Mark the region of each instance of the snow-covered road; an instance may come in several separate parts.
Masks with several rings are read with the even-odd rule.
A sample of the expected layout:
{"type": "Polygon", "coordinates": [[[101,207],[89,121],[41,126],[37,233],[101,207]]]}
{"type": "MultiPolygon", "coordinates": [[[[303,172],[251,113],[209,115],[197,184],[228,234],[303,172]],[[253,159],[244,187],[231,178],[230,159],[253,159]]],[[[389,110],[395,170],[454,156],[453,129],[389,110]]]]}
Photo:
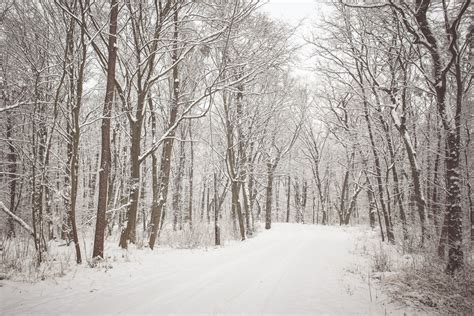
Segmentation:
{"type": "Polygon", "coordinates": [[[106,272],[84,267],[59,279],[30,284],[0,281],[0,314],[7,315],[39,314],[52,315],[64,314],[95,315],[113,314],[126,315],[157,314],[297,314],[320,315],[383,315],[394,311],[381,304],[380,297],[372,284],[370,296],[367,279],[356,273],[348,272],[357,270],[367,275],[369,269],[361,258],[351,253],[356,237],[347,230],[336,227],[288,224],[276,224],[271,230],[260,233],[257,237],[241,243],[234,243],[221,248],[205,250],[185,250],[159,249],[153,253],[142,250],[143,255],[135,261],[114,264],[113,268],[106,272]]]}

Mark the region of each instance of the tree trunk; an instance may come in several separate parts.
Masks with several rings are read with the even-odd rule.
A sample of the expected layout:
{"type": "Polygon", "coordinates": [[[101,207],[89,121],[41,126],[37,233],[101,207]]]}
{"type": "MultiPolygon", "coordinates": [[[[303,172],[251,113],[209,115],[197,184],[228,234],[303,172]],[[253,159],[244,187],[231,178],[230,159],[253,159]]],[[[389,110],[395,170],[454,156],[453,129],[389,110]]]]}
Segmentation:
{"type": "MultiPolygon", "coordinates": [[[[350,160],[346,169],[346,170],[342,186],[340,198],[339,215],[340,226],[344,223],[345,211],[345,204],[346,192],[348,189],[348,182],[350,171],[350,160]]],[[[354,156],[352,152],[351,157],[354,156]]],[[[353,158],[349,159],[352,160],[352,159],[353,158]]]]}
{"type": "Polygon", "coordinates": [[[305,180],[303,180],[302,194],[301,213],[301,218],[303,225],[305,222],[305,216],[307,201],[307,181],[305,180]]]}
{"type": "Polygon", "coordinates": [[[203,185],[202,183],[201,203],[200,208],[200,217],[201,223],[204,218],[204,215],[206,203],[206,182],[205,177],[202,181],[203,185]]]}
{"type": "Polygon", "coordinates": [[[159,174],[160,174],[158,182],[158,193],[154,195],[157,199],[152,207],[151,223],[150,228],[149,247],[153,249],[156,241],[158,230],[160,227],[163,210],[167,201],[168,192],[169,184],[169,178],[171,167],[170,163],[171,159],[172,150],[171,149],[173,140],[172,139],[164,141],[162,156],[160,166],[159,174]]]}
{"type": "Polygon", "coordinates": [[[299,186],[299,179],[296,177],[294,181],[294,196],[295,212],[296,210],[295,217],[295,221],[296,223],[300,223],[301,217],[301,198],[299,186]]]}
{"type": "Polygon", "coordinates": [[[376,210],[373,193],[369,188],[365,191],[367,191],[369,206],[369,220],[370,226],[371,228],[375,228],[375,216],[376,210]]]}
{"type": "Polygon", "coordinates": [[[421,228],[422,232],[422,245],[427,234],[426,229],[426,220],[425,207],[426,203],[423,194],[421,180],[421,170],[419,166],[414,147],[405,125],[404,120],[402,121],[398,118],[398,114],[396,113],[395,109],[392,109],[391,112],[392,119],[397,129],[402,137],[409,160],[413,183],[414,193],[416,201],[418,216],[419,214],[421,228]]]}
{"type": "Polygon", "coordinates": [[[357,198],[359,194],[362,190],[363,188],[362,186],[358,186],[358,187],[355,191],[350,201],[348,209],[345,211],[344,224],[347,225],[350,223],[350,219],[353,212],[355,208],[357,200],[357,198]]]}
{"type": "Polygon", "coordinates": [[[459,134],[453,133],[448,133],[447,142],[448,151],[446,154],[446,160],[447,194],[447,204],[445,216],[447,217],[447,243],[449,247],[448,256],[447,272],[451,274],[460,269],[463,265],[462,234],[462,219],[461,198],[459,165],[459,155],[460,149],[459,134]]]}
{"type": "MultiPolygon", "coordinates": [[[[140,163],[139,159],[141,148],[141,134],[143,118],[141,116],[141,110],[137,110],[137,115],[136,120],[129,120],[130,124],[131,147],[130,148],[130,179],[128,184],[129,192],[129,196],[127,214],[127,220],[125,229],[122,229],[119,246],[124,249],[128,249],[128,242],[135,243],[136,241],[136,227],[138,210],[140,177],[140,163]]],[[[138,102],[138,109],[143,108],[144,104],[143,96],[140,96],[138,102]]]]}
{"type": "Polygon", "coordinates": [[[380,212],[377,205],[374,191],[375,192],[369,177],[367,159],[362,155],[362,151],[360,156],[365,158],[362,159],[362,164],[364,169],[364,173],[366,178],[367,187],[367,191],[369,204],[369,218],[370,224],[372,228],[375,227],[375,213],[377,216],[378,222],[380,229],[382,242],[384,242],[385,238],[381,219],[380,212]]]}
{"type": "Polygon", "coordinates": [[[211,219],[210,210],[211,206],[210,201],[210,188],[211,184],[209,184],[207,188],[206,201],[206,216],[208,224],[210,224],[211,219]]]}
{"type": "Polygon", "coordinates": [[[179,154],[178,167],[176,173],[174,189],[172,206],[173,212],[173,230],[176,231],[177,229],[178,221],[181,230],[182,222],[181,197],[182,185],[183,174],[185,161],[185,144],[182,140],[179,144],[179,154]]]}
{"type": "MultiPolygon", "coordinates": [[[[9,151],[7,155],[8,166],[9,180],[9,196],[10,200],[9,205],[9,209],[13,214],[15,211],[15,206],[17,178],[17,155],[15,147],[13,144],[13,130],[14,126],[13,119],[13,115],[7,111],[6,115],[7,121],[6,131],[6,135],[8,143],[8,147],[9,151]]],[[[7,224],[7,237],[11,238],[15,237],[15,229],[14,220],[12,217],[8,217],[7,224]]]]}
{"type": "Polygon", "coordinates": [[[250,220],[250,213],[251,211],[249,198],[245,187],[245,183],[242,183],[241,187],[242,189],[242,193],[244,205],[245,221],[246,230],[247,236],[251,236],[253,232],[252,233],[252,228],[250,220]]]}
{"type": "Polygon", "coordinates": [[[45,170],[46,166],[43,164],[45,152],[47,135],[46,126],[46,120],[44,116],[45,109],[43,105],[39,104],[40,94],[38,85],[39,79],[39,74],[36,74],[34,100],[32,138],[33,163],[31,180],[32,178],[32,195],[32,222],[33,226],[35,247],[37,254],[37,265],[40,265],[43,260],[43,252],[46,251],[46,245],[43,233],[43,184],[39,180],[41,179],[41,175],[45,170]],[[39,121],[38,125],[36,125],[35,121],[39,121]]]}
{"type": "MultiPolygon", "coordinates": [[[[79,178],[78,174],[79,166],[79,154],[80,130],[80,111],[82,103],[82,98],[84,77],[84,73],[86,62],[87,47],[85,41],[85,25],[81,25],[81,43],[82,53],[80,66],[79,66],[76,91],[76,103],[71,110],[71,122],[72,126],[71,133],[69,136],[69,140],[72,144],[72,149],[69,168],[71,185],[70,190],[70,216],[72,233],[72,237],[75,245],[76,255],[76,261],[79,265],[82,261],[80,247],[78,238],[76,220],[76,206],[78,191],[78,184],[79,178]]],[[[81,8],[82,21],[84,22],[84,13],[83,8],[81,8]]]]}
{"type": "Polygon", "coordinates": [[[190,156],[189,177],[189,194],[188,213],[187,211],[190,229],[192,229],[193,225],[193,186],[194,164],[194,152],[192,136],[192,125],[190,121],[189,126],[189,137],[191,141],[190,144],[190,156]]]}
{"type": "Polygon", "coordinates": [[[441,151],[441,147],[442,139],[440,131],[438,129],[437,138],[438,138],[437,147],[435,154],[436,156],[434,166],[432,187],[433,185],[431,203],[432,207],[432,211],[435,229],[437,237],[440,233],[440,226],[439,222],[440,216],[440,210],[439,193],[438,189],[439,185],[439,171],[441,151]]]}
{"type": "Polygon", "coordinates": [[[117,0],[111,0],[110,18],[108,43],[107,47],[108,51],[106,92],[103,109],[103,115],[101,127],[101,157],[99,173],[99,181],[97,213],[93,253],[93,258],[99,257],[104,258],[104,245],[106,222],[106,218],[108,185],[111,163],[110,136],[111,118],[112,105],[115,87],[115,73],[117,53],[116,41],[118,8],[117,0]]]}
{"type": "Polygon", "coordinates": [[[219,216],[219,202],[217,184],[217,176],[215,172],[214,174],[214,225],[215,241],[215,245],[218,246],[220,245],[220,235],[219,216]]]}
{"type": "MultiPolygon", "coordinates": [[[[169,184],[169,179],[171,167],[171,161],[173,142],[173,138],[175,134],[174,130],[169,133],[169,138],[164,141],[161,160],[160,169],[158,204],[152,209],[150,234],[149,241],[149,247],[153,250],[156,241],[158,230],[160,226],[161,217],[165,207],[167,200],[169,184]]],[[[180,85],[178,67],[178,8],[175,8],[174,17],[173,48],[172,57],[172,61],[174,65],[172,72],[172,85],[173,89],[172,94],[173,98],[172,98],[170,114],[168,122],[168,128],[171,128],[175,124],[177,117],[179,101],[179,93],[180,85]]]]}
{"type": "Polygon", "coordinates": [[[279,205],[279,200],[280,182],[278,176],[277,179],[275,181],[275,204],[276,222],[279,222],[279,213],[280,209],[279,205]]]}
{"type": "Polygon", "coordinates": [[[287,203],[286,218],[286,222],[289,223],[290,217],[290,207],[291,189],[291,178],[292,177],[288,176],[287,183],[287,203]]]}
{"type": "MultiPolygon", "coordinates": [[[[265,229],[271,229],[272,219],[272,201],[273,187],[274,165],[271,163],[267,163],[267,177],[266,198],[265,219],[265,229]]],[[[288,216],[289,212],[287,212],[287,219],[288,221],[288,216]]]]}
{"type": "Polygon", "coordinates": [[[243,216],[241,206],[239,199],[240,185],[240,183],[234,180],[232,180],[232,185],[231,183],[232,189],[232,209],[233,213],[237,215],[237,219],[238,221],[241,240],[245,240],[246,238],[245,233],[245,229],[243,216]]]}
{"type": "MultiPolygon", "coordinates": [[[[376,177],[379,199],[386,228],[387,238],[390,243],[394,243],[395,241],[391,220],[387,212],[384,198],[383,189],[381,167],[381,165],[375,142],[374,135],[373,137],[372,127],[368,110],[368,105],[366,100],[364,100],[364,115],[367,125],[372,152],[374,158],[376,177]]],[[[365,92],[362,93],[365,95],[365,92]]]]}
{"type": "MultiPolygon", "coordinates": [[[[436,94],[436,103],[443,127],[446,133],[446,148],[447,150],[445,159],[446,169],[446,180],[447,192],[445,216],[445,221],[447,225],[447,244],[449,248],[446,272],[452,274],[463,266],[462,235],[462,217],[459,162],[460,158],[460,150],[461,113],[463,101],[463,80],[461,71],[458,42],[459,30],[456,24],[446,29],[447,35],[450,37],[451,43],[448,47],[451,59],[446,68],[443,64],[443,59],[439,51],[439,44],[431,29],[427,13],[431,1],[427,1],[416,10],[414,15],[420,31],[426,39],[427,43],[431,49],[429,49],[432,64],[433,82],[433,87],[436,94]],[[453,115],[452,123],[447,112],[446,100],[447,84],[448,81],[447,74],[453,64],[455,68],[456,94],[456,103],[453,115]]],[[[458,15],[459,20],[466,11],[471,1],[466,1],[462,5],[458,15]]]]}
{"type": "MultiPolygon", "coordinates": [[[[407,221],[405,211],[403,205],[403,199],[402,192],[400,189],[399,181],[395,158],[395,152],[393,146],[390,132],[389,127],[387,123],[384,119],[381,113],[379,113],[379,118],[384,130],[390,157],[390,163],[394,185],[393,189],[394,191],[395,198],[398,204],[399,209],[400,217],[402,223],[403,239],[408,241],[408,232],[407,221]]],[[[425,222],[421,220],[422,242],[423,242],[426,231],[425,222]]],[[[424,206],[422,210],[418,209],[419,214],[424,214],[424,206]]],[[[421,192],[421,199],[424,201],[423,196],[421,192]]],[[[419,191],[415,190],[415,195],[417,191],[419,193],[419,191]]],[[[420,198],[418,195],[418,201],[420,198]]]]}

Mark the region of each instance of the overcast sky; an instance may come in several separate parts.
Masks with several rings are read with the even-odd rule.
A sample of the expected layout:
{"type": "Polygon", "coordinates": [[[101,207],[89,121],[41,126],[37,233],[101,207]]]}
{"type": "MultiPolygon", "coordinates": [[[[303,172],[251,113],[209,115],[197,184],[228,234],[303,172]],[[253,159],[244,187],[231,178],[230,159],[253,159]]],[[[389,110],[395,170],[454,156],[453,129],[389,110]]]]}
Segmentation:
{"type": "Polygon", "coordinates": [[[284,20],[287,22],[294,23],[304,18],[309,18],[316,13],[316,0],[269,0],[267,4],[263,5],[261,9],[269,13],[272,17],[284,20]]]}

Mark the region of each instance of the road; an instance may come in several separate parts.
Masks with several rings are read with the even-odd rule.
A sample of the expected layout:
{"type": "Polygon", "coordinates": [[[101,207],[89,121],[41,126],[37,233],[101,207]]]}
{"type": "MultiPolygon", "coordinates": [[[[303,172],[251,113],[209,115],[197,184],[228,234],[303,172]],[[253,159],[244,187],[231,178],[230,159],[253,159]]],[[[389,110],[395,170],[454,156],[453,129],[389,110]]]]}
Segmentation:
{"type": "Polygon", "coordinates": [[[311,225],[277,224],[269,231],[263,231],[256,237],[241,243],[237,242],[220,248],[192,250],[160,249],[154,252],[145,249],[140,260],[113,264],[112,268],[107,271],[82,267],[62,278],[30,284],[1,280],[0,295],[1,304],[0,315],[57,315],[61,314],[88,315],[101,315],[184,314],[193,315],[202,314],[211,315],[230,314],[251,315],[274,314],[341,315],[382,315],[395,312],[381,302],[382,298],[374,285],[369,286],[366,277],[367,261],[352,253],[355,241],[355,230],[311,225]]]}

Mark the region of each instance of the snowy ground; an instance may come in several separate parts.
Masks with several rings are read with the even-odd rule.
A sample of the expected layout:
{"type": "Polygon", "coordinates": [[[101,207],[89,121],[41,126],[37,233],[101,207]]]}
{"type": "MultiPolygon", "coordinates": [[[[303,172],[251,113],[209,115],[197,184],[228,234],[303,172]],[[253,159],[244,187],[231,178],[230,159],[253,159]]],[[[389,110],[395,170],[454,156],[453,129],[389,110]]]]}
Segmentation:
{"type": "Polygon", "coordinates": [[[113,263],[111,269],[93,269],[83,266],[62,278],[32,284],[9,281],[0,281],[0,314],[5,315],[43,314],[52,315],[64,314],[91,315],[116,314],[125,315],[154,314],[298,314],[321,315],[370,315],[403,314],[402,310],[386,302],[374,284],[369,285],[367,276],[370,269],[366,260],[353,253],[356,241],[357,228],[347,229],[309,225],[277,224],[269,231],[264,231],[254,238],[241,243],[235,242],[221,248],[192,250],[158,249],[154,252],[147,250],[135,251],[129,262],[113,263]]]}

